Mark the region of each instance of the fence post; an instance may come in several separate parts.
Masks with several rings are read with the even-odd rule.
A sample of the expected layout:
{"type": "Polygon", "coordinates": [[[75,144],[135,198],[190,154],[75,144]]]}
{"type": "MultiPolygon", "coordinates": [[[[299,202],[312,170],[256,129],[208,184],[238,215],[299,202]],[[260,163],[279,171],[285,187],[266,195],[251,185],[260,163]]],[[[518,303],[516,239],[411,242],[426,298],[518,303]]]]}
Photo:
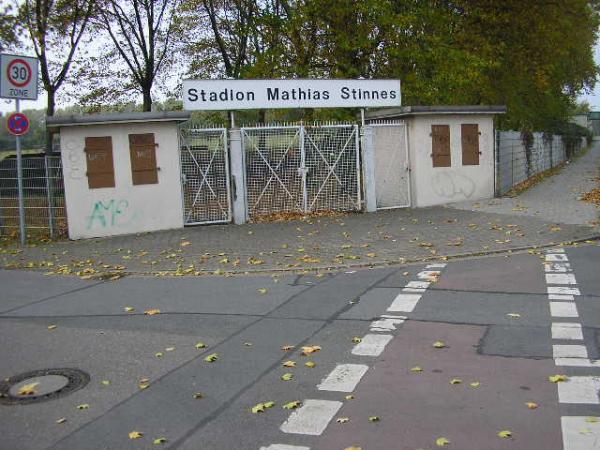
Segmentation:
{"type": "Polygon", "coordinates": [[[50,180],[49,161],[50,157],[46,154],[44,157],[45,170],[46,190],[47,197],[48,213],[50,234],[51,238],[55,238],[55,223],[54,218],[53,207],[53,203],[54,197],[52,191],[52,184],[50,180]]]}
{"type": "Polygon", "coordinates": [[[303,195],[303,213],[308,213],[308,203],[307,180],[306,156],[305,139],[305,128],[303,122],[300,126],[299,141],[299,145],[301,154],[300,169],[302,179],[303,195]]]}
{"type": "Polygon", "coordinates": [[[362,128],[363,132],[362,158],[364,177],[365,201],[365,206],[366,212],[375,212],[377,209],[376,195],[375,172],[374,149],[374,129],[370,126],[366,126],[362,128]]]}
{"type": "Polygon", "coordinates": [[[233,184],[233,220],[235,224],[243,224],[247,222],[247,215],[245,171],[243,147],[242,143],[243,133],[240,129],[235,128],[229,130],[229,136],[230,152],[229,152],[231,167],[231,181],[233,184]]]}

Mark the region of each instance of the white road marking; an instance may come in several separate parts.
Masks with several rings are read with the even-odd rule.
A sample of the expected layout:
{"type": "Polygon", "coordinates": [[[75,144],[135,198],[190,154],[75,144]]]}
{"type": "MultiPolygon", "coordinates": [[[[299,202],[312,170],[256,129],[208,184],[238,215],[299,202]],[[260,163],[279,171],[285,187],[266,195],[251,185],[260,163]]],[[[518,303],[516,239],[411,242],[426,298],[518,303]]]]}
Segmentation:
{"type": "Polygon", "coordinates": [[[546,254],[545,259],[545,261],[554,262],[554,261],[561,262],[568,261],[568,259],[566,254],[546,254]]]}
{"type": "Polygon", "coordinates": [[[555,358],[555,365],[558,366],[584,367],[600,367],[600,360],[593,360],[582,358],[555,358]]]}
{"type": "Polygon", "coordinates": [[[561,422],[563,441],[563,450],[591,450],[600,449],[600,418],[595,418],[591,420],[588,416],[562,416],[561,422]]]}
{"type": "Polygon", "coordinates": [[[600,389],[600,377],[584,376],[572,376],[565,382],[557,382],[558,390],[559,403],[574,404],[600,404],[600,401],[598,397],[598,392],[600,389]]]}
{"type": "Polygon", "coordinates": [[[550,302],[550,309],[552,317],[579,317],[575,303],[557,302],[550,302]]]}
{"type": "Polygon", "coordinates": [[[546,279],[546,283],[549,284],[572,285],[577,284],[574,273],[548,273],[545,275],[546,279]]]}
{"type": "Polygon", "coordinates": [[[577,323],[557,322],[559,323],[552,323],[551,330],[552,335],[552,339],[583,340],[583,337],[581,324],[577,323]]]}
{"type": "Polygon", "coordinates": [[[395,319],[399,319],[406,320],[407,318],[407,316],[398,315],[384,314],[383,314],[379,317],[386,318],[395,319]]]}
{"type": "Polygon", "coordinates": [[[336,366],[332,372],[325,378],[321,382],[317,387],[320,390],[340,392],[352,392],[355,388],[368,369],[368,365],[352,364],[341,364],[336,366]]]}
{"type": "Polygon", "coordinates": [[[260,447],[260,450],[310,450],[310,447],[281,444],[272,444],[267,447],[260,447]]]}
{"type": "Polygon", "coordinates": [[[572,301],[576,298],[572,295],[568,295],[554,294],[549,294],[548,296],[549,300],[561,300],[572,301]]]}
{"type": "Polygon", "coordinates": [[[418,302],[422,296],[419,294],[399,294],[394,300],[390,306],[387,310],[389,312],[412,312],[418,302]]]}
{"type": "Polygon", "coordinates": [[[408,288],[426,289],[430,286],[431,282],[421,281],[409,281],[411,282],[407,283],[405,287],[408,288]]]}
{"type": "Polygon", "coordinates": [[[447,264],[443,263],[434,263],[426,266],[427,269],[436,268],[445,268],[447,264]]]}
{"type": "Polygon", "coordinates": [[[342,406],[342,402],[336,401],[318,400],[306,399],[300,408],[292,413],[286,421],[281,425],[280,430],[285,433],[295,434],[316,435],[321,435],[331,420],[342,406]]]}
{"type": "Polygon", "coordinates": [[[437,271],[425,270],[427,271],[422,271],[417,274],[417,278],[421,280],[431,281],[430,282],[434,281],[441,275],[441,271],[437,271]]]}
{"type": "Polygon", "coordinates": [[[410,288],[406,288],[406,287],[402,289],[402,292],[407,293],[421,293],[421,294],[425,292],[425,289],[410,288]]]}
{"type": "Polygon", "coordinates": [[[372,322],[370,326],[371,330],[382,331],[391,331],[396,329],[396,325],[400,325],[406,320],[403,318],[399,318],[395,319],[383,317],[379,319],[372,322]]]}
{"type": "Polygon", "coordinates": [[[550,262],[546,262],[544,263],[545,271],[548,272],[570,272],[571,270],[570,263],[565,262],[565,263],[554,262],[554,263],[550,262]]]}
{"type": "Polygon", "coordinates": [[[577,296],[581,295],[579,288],[560,286],[548,286],[547,288],[547,292],[548,294],[569,295],[577,295],[577,296]]]}
{"type": "Polygon", "coordinates": [[[565,252],[564,248],[551,248],[546,250],[546,253],[563,253],[565,252]]]}
{"type": "Polygon", "coordinates": [[[585,345],[566,345],[555,344],[553,347],[553,358],[588,358],[588,354],[585,345]]]}
{"type": "Polygon", "coordinates": [[[367,334],[362,338],[361,342],[356,345],[352,350],[351,353],[355,355],[364,356],[379,356],[383,351],[388,343],[392,340],[393,336],[391,335],[383,335],[367,334]]]}

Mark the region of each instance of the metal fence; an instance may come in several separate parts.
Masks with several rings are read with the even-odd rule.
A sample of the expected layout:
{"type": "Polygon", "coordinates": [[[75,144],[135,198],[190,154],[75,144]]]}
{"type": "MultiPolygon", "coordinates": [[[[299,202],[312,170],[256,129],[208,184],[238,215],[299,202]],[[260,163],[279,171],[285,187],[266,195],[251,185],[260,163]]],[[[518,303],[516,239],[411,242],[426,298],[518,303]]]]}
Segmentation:
{"type": "MultiPolygon", "coordinates": [[[[67,225],[61,157],[57,156],[45,156],[43,157],[26,157],[22,158],[23,166],[23,190],[26,230],[34,230],[43,235],[57,236],[66,235],[67,225]]],[[[19,230],[19,209],[17,163],[16,158],[5,158],[0,163],[0,234],[9,234],[19,230]]]]}
{"type": "Polygon", "coordinates": [[[223,128],[207,128],[201,129],[193,128],[183,125],[180,130],[180,150],[184,219],[184,225],[216,223],[226,223],[231,221],[231,209],[229,175],[229,164],[227,140],[227,131],[223,128]]]}
{"type": "MultiPolygon", "coordinates": [[[[512,131],[498,131],[496,137],[497,142],[496,167],[496,195],[502,195],[518,184],[537,174],[557,166],[567,159],[567,150],[561,135],[551,135],[540,133],[533,133],[533,140],[528,150],[524,143],[520,132],[512,131]]],[[[584,145],[583,137],[570,152],[579,151],[584,145]]]]}
{"type": "Polygon", "coordinates": [[[241,128],[244,153],[248,216],[254,219],[261,216],[289,212],[305,213],[326,210],[358,210],[361,204],[360,193],[359,137],[357,125],[343,124],[306,126],[307,125],[278,125],[241,128]]]}

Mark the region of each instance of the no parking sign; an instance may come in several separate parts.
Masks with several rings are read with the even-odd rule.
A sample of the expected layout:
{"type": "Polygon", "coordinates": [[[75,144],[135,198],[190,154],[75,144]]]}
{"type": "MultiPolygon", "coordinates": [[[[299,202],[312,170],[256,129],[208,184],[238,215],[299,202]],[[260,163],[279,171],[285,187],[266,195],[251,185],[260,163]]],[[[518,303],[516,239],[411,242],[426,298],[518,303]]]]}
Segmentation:
{"type": "Polygon", "coordinates": [[[30,123],[28,118],[25,114],[21,113],[12,113],[7,119],[7,128],[10,134],[17,136],[21,136],[27,133],[29,129],[30,123]]]}

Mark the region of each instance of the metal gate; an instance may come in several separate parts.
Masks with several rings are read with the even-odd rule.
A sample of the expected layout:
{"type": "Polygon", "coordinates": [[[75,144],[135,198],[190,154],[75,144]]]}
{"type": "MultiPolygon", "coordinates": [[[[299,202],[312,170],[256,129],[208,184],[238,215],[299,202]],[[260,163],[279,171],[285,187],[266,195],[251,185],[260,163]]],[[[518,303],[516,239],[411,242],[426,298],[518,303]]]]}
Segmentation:
{"type": "Polygon", "coordinates": [[[231,204],[229,174],[229,164],[227,140],[227,131],[223,128],[216,128],[198,129],[181,127],[180,132],[180,150],[184,219],[184,225],[208,224],[213,223],[227,223],[231,221],[231,204]]]}
{"type": "Polygon", "coordinates": [[[254,219],[260,216],[289,212],[304,213],[327,210],[349,211],[361,209],[360,188],[359,143],[358,126],[345,124],[311,126],[301,125],[242,128],[242,139],[245,160],[248,216],[254,219]]]}
{"type": "Polygon", "coordinates": [[[409,207],[411,203],[410,178],[407,130],[404,122],[380,122],[369,124],[373,131],[373,141],[375,168],[376,205],[378,209],[385,209],[405,207],[409,207]]]}

